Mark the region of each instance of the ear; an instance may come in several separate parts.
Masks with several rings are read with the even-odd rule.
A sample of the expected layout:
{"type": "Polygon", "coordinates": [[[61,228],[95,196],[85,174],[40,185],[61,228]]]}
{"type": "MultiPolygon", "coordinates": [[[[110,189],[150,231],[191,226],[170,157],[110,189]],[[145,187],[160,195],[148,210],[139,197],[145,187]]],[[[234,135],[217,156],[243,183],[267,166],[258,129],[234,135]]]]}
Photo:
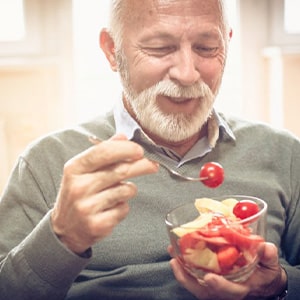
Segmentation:
{"type": "Polygon", "coordinates": [[[115,45],[113,39],[107,29],[102,29],[101,33],[100,31],[99,43],[101,48],[110,64],[112,70],[116,72],[117,72],[117,64],[115,54],[115,45]]]}

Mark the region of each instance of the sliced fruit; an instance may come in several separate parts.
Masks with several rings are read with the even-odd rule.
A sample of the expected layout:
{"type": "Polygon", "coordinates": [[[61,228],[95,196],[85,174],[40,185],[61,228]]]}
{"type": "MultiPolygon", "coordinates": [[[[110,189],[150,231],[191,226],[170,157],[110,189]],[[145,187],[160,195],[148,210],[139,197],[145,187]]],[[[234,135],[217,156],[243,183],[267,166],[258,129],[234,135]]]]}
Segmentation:
{"type": "Polygon", "coordinates": [[[208,198],[199,198],[195,200],[195,206],[200,213],[210,212],[223,214],[224,216],[228,216],[231,214],[230,210],[228,206],[219,201],[208,198]]]}
{"type": "Polygon", "coordinates": [[[200,228],[205,226],[211,222],[213,218],[213,214],[209,213],[203,213],[193,221],[186,223],[180,227],[185,228],[193,228],[193,230],[200,228]]]}
{"type": "Polygon", "coordinates": [[[239,201],[233,198],[228,198],[221,201],[221,202],[228,207],[231,213],[233,214],[233,209],[235,206],[239,201]]]}
{"type": "Polygon", "coordinates": [[[224,237],[220,236],[212,236],[214,235],[209,236],[202,233],[204,232],[198,231],[200,235],[199,238],[201,237],[201,240],[205,242],[211,246],[219,246],[228,245],[229,243],[224,237]]]}
{"type": "Polygon", "coordinates": [[[197,268],[201,268],[212,271],[218,273],[221,271],[218,261],[217,254],[213,252],[213,251],[206,247],[207,248],[201,249],[188,249],[186,253],[183,256],[184,261],[189,264],[192,265],[197,268]]]}
{"type": "Polygon", "coordinates": [[[252,234],[243,234],[236,230],[232,228],[228,227],[223,227],[221,228],[220,229],[220,234],[231,244],[238,247],[240,249],[248,249],[255,248],[259,245],[258,244],[264,241],[264,239],[260,236],[252,234]]]}
{"type": "Polygon", "coordinates": [[[199,228],[205,227],[208,224],[212,221],[213,216],[212,214],[204,213],[203,213],[193,221],[189,222],[184,224],[179,227],[174,228],[173,231],[177,236],[181,237],[186,234],[192,232],[193,232],[199,228]]]}
{"type": "Polygon", "coordinates": [[[231,269],[236,262],[240,256],[240,251],[234,246],[229,245],[225,245],[225,246],[220,247],[217,252],[218,261],[221,269],[231,269]]]}
{"type": "Polygon", "coordinates": [[[184,235],[180,238],[178,242],[179,244],[179,248],[181,253],[184,253],[188,250],[186,249],[204,248],[206,244],[204,240],[202,238],[197,231],[193,231],[195,232],[188,233],[184,235]]]}

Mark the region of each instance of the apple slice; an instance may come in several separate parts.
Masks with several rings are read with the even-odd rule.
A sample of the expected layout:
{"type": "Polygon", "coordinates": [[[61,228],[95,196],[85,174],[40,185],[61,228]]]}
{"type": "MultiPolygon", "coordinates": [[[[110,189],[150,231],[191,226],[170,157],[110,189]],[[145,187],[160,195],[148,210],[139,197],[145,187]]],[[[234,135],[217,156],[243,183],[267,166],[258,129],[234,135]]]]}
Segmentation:
{"type": "Polygon", "coordinates": [[[205,213],[210,212],[223,214],[225,216],[230,216],[231,214],[230,208],[226,205],[219,201],[208,198],[199,198],[195,200],[195,206],[200,213],[205,213]]]}
{"type": "Polygon", "coordinates": [[[211,250],[209,248],[205,247],[204,249],[188,249],[186,250],[186,254],[183,255],[183,258],[186,263],[191,265],[197,268],[200,268],[218,273],[221,271],[218,261],[218,258],[216,253],[215,253],[211,250]]]}
{"type": "Polygon", "coordinates": [[[238,202],[239,201],[233,198],[227,198],[227,199],[220,201],[229,208],[231,214],[234,215],[233,213],[233,209],[238,202]]]}
{"type": "Polygon", "coordinates": [[[204,213],[202,214],[194,220],[190,222],[184,224],[179,227],[173,229],[173,231],[178,237],[182,237],[184,235],[188,233],[193,232],[198,229],[203,227],[210,223],[212,220],[213,215],[210,213],[204,213]]]}

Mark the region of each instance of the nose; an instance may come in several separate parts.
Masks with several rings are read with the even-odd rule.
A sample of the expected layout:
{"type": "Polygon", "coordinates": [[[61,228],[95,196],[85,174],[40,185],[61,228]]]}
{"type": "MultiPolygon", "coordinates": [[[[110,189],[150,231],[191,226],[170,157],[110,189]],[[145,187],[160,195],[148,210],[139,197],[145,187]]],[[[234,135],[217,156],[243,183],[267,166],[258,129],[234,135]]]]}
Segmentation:
{"type": "Polygon", "coordinates": [[[171,80],[180,84],[183,86],[188,86],[192,85],[198,81],[200,81],[199,80],[201,76],[196,64],[196,58],[195,53],[193,53],[192,49],[181,49],[174,53],[174,59],[172,63],[172,65],[169,70],[169,76],[171,80]]]}

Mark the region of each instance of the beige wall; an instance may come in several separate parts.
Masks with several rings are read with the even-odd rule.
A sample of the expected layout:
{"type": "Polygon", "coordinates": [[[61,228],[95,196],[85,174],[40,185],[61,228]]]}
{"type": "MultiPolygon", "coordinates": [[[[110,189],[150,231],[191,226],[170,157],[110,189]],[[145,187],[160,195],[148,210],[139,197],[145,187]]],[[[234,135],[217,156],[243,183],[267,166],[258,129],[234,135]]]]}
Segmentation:
{"type": "Polygon", "coordinates": [[[300,54],[287,54],[283,56],[283,100],[284,127],[289,129],[299,137],[300,137],[300,83],[300,54]]]}
{"type": "Polygon", "coordinates": [[[0,71],[0,84],[1,88],[0,97],[0,118],[2,125],[2,138],[6,144],[6,160],[1,161],[7,164],[7,168],[11,168],[16,158],[28,143],[37,137],[49,131],[62,126],[63,114],[60,108],[61,95],[60,78],[60,74],[56,66],[42,66],[33,68],[28,67],[20,70],[4,70],[0,71]]]}
{"type": "Polygon", "coordinates": [[[27,144],[39,136],[44,134],[50,131],[63,126],[63,112],[61,109],[61,85],[60,74],[58,66],[45,66],[20,68],[15,68],[0,70],[0,84],[1,88],[0,95],[0,119],[2,132],[0,133],[2,138],[1,145],[5,144],[5,152],[1,153],[1,157],[0,188],[6,180],[7,175],[7,171],[11,169],[16,159],[27,144]],[[4,172],[2,167],[4,163],[4,172]]]}
{"type": "Polygon", "coordinates": [[[243,115],[250,119],[269,121],[268,112],[267,100],[265,96],[265,71],[264,58],[262,54],[263,50],[268,44],[268,8],[269,0],[240,0],[240,13],[241,57],[241,63],[242,89],[241,100],[243,103],[243,115]]]}
{"type": "Polygon", "coordinates": [[[242,88],[243,116],[248,118],[267,122],[277,127],[284,127],[300,137],[300,126],[298,123],[298,112],[300,108],[300,43],[289,45],[287,39],[280,39],[280,37],[274,28],[276,21],[273,17],[279,13],[275,11],[276,3],[282,5],[281,0],[240,0],[240,18],[242,69],[242,88]]]}
{"type": "Polygon", "coordinates": [[[63,127],[72,122],[72,89],[73,79],[72,70],[73,66],[72,37],[72,0],[26,0],[26,6],[29,12],[35,12],[34,24],[35,31],[33,48],[32,52],[19,51],[0,57],[0,193],[17,158],[27,145],[35,139],[49,132],[63,127]]]}

